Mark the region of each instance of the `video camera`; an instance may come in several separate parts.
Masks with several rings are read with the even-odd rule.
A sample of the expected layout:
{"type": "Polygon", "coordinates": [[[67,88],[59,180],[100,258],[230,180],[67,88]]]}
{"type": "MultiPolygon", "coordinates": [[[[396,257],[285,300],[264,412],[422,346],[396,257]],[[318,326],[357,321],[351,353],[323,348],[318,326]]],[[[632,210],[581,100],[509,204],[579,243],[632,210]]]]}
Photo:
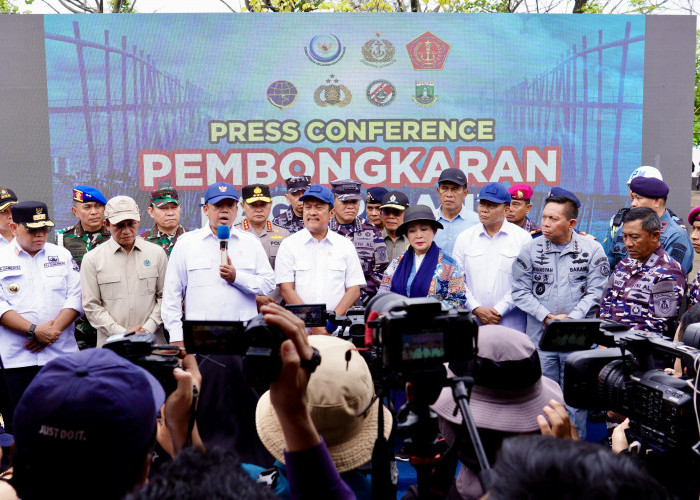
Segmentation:
{"type": "Polygon", "coordinates": [[[593,410],[611,410],[630,418],[629,437],[639,442],[648,449],[663,452],[690,448],[698,439],[698,434],[692,394],[694,389],[687,382],[656,368],[656,360],[665,355],[680,358],[689,369],[691,377],[696,375],[696,364],[700,357],[700,350],[680,342],[672,342],[658,334],[635,330],[627,330],[623,325],[595,320],[558,320],[550,322],[539,345],[542,350],[575,351],[567,359],[565,366],[564,396],[567,404],[577,408],[593,410]],[[595,343],[610,348],[590,350],[595,343]]]}
{"type": "Polygon", "coordinates": [[[143,368],[153,375],[162,385],[166,394],[170,394],[178,387],[172,371],[179,366],[179,347],[172,345],[157,345],[155,334],[129,332],[110,336],[102,347],[110,349],[135,364],[143,368]]]}
{"type": "Polygon", "coordinates": [[[270,383],[278,378],[282,365],[280,353],[280,346],[287,338],[279,328],[265,322],[263,315],[261,313],[247,322],[237,321],[203,321],[183,320],[183,339],[187,353],[207,355],[235,355],[244,356],[244,366],[248,383],[255,388],[266,390],[270,383]]]}

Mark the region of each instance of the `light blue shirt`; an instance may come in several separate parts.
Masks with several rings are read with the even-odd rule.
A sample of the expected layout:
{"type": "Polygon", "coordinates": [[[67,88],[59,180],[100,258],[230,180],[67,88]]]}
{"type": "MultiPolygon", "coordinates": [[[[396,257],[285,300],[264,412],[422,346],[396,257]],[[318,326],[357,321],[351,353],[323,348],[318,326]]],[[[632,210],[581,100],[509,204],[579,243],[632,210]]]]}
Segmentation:
{"type": "Polygon", "coordinates": [[[436,213],[436,219],[445,227],[442,229],[438,229],[434,240],[438,247],[451,256],[452,256],[454,246],[457,238],[461,232],[475,225],[480,223],[479,217],[474,211],[463,205],[462,210],[452,221],[448,221],[442,214],[442,206],[439,207],[436,213]]]}

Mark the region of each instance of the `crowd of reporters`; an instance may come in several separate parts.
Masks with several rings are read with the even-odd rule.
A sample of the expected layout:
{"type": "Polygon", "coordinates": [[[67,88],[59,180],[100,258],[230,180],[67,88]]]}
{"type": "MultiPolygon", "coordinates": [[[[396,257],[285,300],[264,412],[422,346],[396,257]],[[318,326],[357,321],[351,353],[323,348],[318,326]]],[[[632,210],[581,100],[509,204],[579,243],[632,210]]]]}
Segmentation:
{"type": "MultiPolygon", "coordinates": [[[[288,210],[270,221],[271,197],[267,185],[245,186],[240,199],[234,186],[221,182],[209,186],[204,197],[205,227],[189,231],[180,225],[180,199],[172,187],[154,190],[148,210],[156,225],[139,236],[140,208],[128,195],[107,199],[93,186],[75,186],[72,211],[80,221],[56,234],[57,246],[46,242],[52,222],[45,203],[19,200],[9,188],[0,188],[0,352],[3,366],[0,406],[6,430],[15,435],[11,484],[19,497],[28,499],[63,493],[76,497],[135,498],[370,498],[371,484],[362,466],[371,460],[378,425],[388,439],[394,417],[376,396],[371,372],[351,342],[321,335],[342,334],[342,322],[331,318],[324,327],[309,327],[279,304],[322,304],[338,318],[382,293],[434,298],[446,309],[469,309],[479,325],[479,366],[488,368],[476,375],[469,405],[497,478],[487,493],[497,498],[583,497],[622,498],[637,494],[649,498],[667,498],[664,488],[625,457],[613,457],[601,447],[564,441],[586,436],[586,411],[564,406],[564,365],[568,353],[551,353],[537,348],[543,329],[552,320],[600,317],[671,337],[685,307],[687,264],[700,237],[700,208],[689,213],[693,242],[665,208],[668,189],[658,172],[642,166],[629,179],[632,208],[611,224],[604,246],[575,228],[581,203],[572,192],[554,187],[544,200],[541,229],[527,218],[533,193],[530,186],[489,183],[478,191],[476,214],[465,206],[468,179],[459,169],[444,169],[438,183],[439,209],[410,204],[405,192],[373,188],[362,196],[358,181],[338,180],[329,189],[302,176],[287,180],[288,210]],[[291,339],[281,345],[282,372],[263,395],[244,385],[243,364],[226,356],[195,360],[190,353],[174,371],[175,389],[167,396],[154,376],[103,347],[125,333],[146,333],[175,349],[183,347],[183,320],[246,321],[260,313],[291,339]],[[508,439],[523,434],[541,434],[549,437],[508,439]],[[246,216],[235,225],[240,201],[246,216]],[[364,198],[368,222],[358,216],[364,198]]],[[[449,450],[463,464],[455,478],[454,466],[436,489],[446,498],[477,498],[486,493],[476,477],[479,468],[450,391],[445,388],[433,405],[449,450]]],[[[700,294],[698,277],[688,291],[691,306],[700,294]]]]}

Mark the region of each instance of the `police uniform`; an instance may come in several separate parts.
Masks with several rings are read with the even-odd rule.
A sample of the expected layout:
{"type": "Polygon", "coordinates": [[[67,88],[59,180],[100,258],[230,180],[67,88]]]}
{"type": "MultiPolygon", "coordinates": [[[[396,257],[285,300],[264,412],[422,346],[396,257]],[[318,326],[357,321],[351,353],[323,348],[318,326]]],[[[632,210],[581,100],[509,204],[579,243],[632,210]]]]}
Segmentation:
{"type": "MultiPolygon", "coordinates": [[[[84,255],[89,251],[110,238],[110,232],[103,226],[97,232],[86,232],[79,221],[75,225],[56,231],[56,244],[65,248],[70,252],[75,262],[80,266],[84,255]]],[[[83,203],[92,202],[100,203],[106,205],[107,201],[100,191],[93,187],[81,185],[75,187],[73,191],[73,200],[83,203]]]]}
{"type": "MultiPolygon", "coordinates": [[[[18,203],[17,197],[11,189],[3,187],[0,187],[0,212],[2,212],[14,205],[18,203]]],[[[8,240],[0,233],[0,248],[1,248],[9,244],[12,239],[12,237],[8,240]]]]}
{"type": "MultiPolygon", "coordinates": [[[[188,230],[184,227],[179,225],[174,233],[170,234],[162,232],[155,226],[149,230],[142,232],[139,236],[149,242],[157,245],[161,247],[165,250],[168,257],[169,257],[173,247],[179,237],[188,230]]],[[[176,190],[171,187],[166,187],[151,191],[150,195],[151,199],[151,204],[157,207],[161,207],[168,203],[174,203],[180,206],[179,196],[176,190]]]]}
{"type": "MultiPolygon", "coordinates": [[[[0,324],[0,354],[4,367],[5,377],[13,397],[9,401],[5,384],[0,384],[0,405],[6,425],[12,418],[12,408],[40,367],[53,359],[78,350],[72,322],[54,342],[35,354],[25,348],[25,344],[33,335],[35,326],[56,319],[63,309],[71,309],[82,315],[79,269],[67,250],[47,242],[33,257],[23,249],[16,238],[0,250],[0,317],[9,311],[14,311],[33,325],[29,332],[17,332],[0,324]]],[[[53,226],[45,204],[31,201],[14,204],[12,211],[14,223],[25,224],[28,229],[53,226]]]]}
{"type": "MultiPolygon", "coordinates": [[[[257,237],[266,253],[271,266],[274,271],[275,263],[275,259],[281,243],[283,239],[290,235],[289,231],[283,227],[269,221],[265,221],[265,224],[260,232],[255,229],[247,217],[234,226],[237,228],[250,233],[257,237]]],[[[270,192],[269,187],[264,185],[252,185],[243,187],[242,192],[243,198],[246,203],[250,204],[261,201],[265,203],[271,203],[270,192]]]]}
{"type": "MultiPolygon", "coordinates": [[[[668,209],[660,216],[661,228],[660,245],[668,254],[672,258],[680,264],[683,271],[686,275],[692,270],[694,253],[691,242],[685,229],[673,220],[668,209]]],[[[662,198],[668,195],[668,186],[657,178],[637,177],[631,181],[630,188],[636,194],[649,198],[662,198]]],[[[614,232],[610,231],[602,243],[612,269],[622,260],[629,256],[623,240],[623,233],[621,227],[614,232]]]]}
{"type": "MultiPolygon", "coordinates": [[[[304,228],[303,218],[296,215],[291,205],[286,210],[273,219],[273,223],[284,228],[292,234],[304,228]]],[[[286,179],[287,193],[293,193],[302,190],[306,190],[310,185],[310,176],[295,176],[286,179]]]]}
{"type": "MultiPolygon", "coordinates": [[[[403,255],[410,245],[406,234],[403,234],[394,241],[388,233],[385,227],[381,232],[387,248],[388,260],[390,262],[403,255]]],[[[409,207],[409,200],[405,193],[398,191],[387,191],[382,199],[381,209],[392,209],[404,211],[409,207]]]]}
{"type": "Polygon", "coordinates": [[[660,245],[643,264],[629,257],[624,259],[618,264],[610,278],[601,301],[600,318],[623,323],[631,329],[638,329],[672,336],[673,332],[672,328],[680,307],[686,283],[685,275],[676,261],[671,259],[660,245]]]}
{"type": "MultiPolygon", "coordinates": [[[[366,283],[361,289],[361,301],[366,304],[377,292],[381,283],[383,273],[390,261],[388,256],[386,244],[380,230],[375,226],[358,217],[352,222],[348,224],[340,224],[335,216],[329,221],[329,229],[351,240],[359,257],[366,283]]],[[[346,180],[331,181],[333,193],[340,201],[361,200],[360,188],[361,184],[357,181],[346,180]]]]}

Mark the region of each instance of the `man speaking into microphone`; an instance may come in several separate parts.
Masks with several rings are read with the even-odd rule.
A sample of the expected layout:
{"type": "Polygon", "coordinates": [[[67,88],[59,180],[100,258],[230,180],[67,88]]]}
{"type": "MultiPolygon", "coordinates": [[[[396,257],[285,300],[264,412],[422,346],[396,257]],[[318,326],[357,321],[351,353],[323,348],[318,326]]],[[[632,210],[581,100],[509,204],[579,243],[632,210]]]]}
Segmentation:
{"type": "Polygon", "coordinates": [[[208,226],[183,234],[173,248],[168,265],[163,292],[162,315],[165,326],[170,334],[170,342],[183,344],[181,300],[184,296],[185,316],[188,320],[249,320],[257,314],[255,296],[269,294],[275,287],[274,275],[264,250],[258,239],[252,235],[232,227],[238,208],[238,197],[235,189],[231,184],[220,182],[210,185],[205,194],[204,213],[208,220],[208,226]]]}
{"type": "MultiPolygon", "coordinates": [[[[183,346],[182,301],[184,297],[184,317],[189,320],[203,320],[246,321],[257,315],[255,295],[268,295],[275,287],[274,274],[262,245],[255,236],[232,227],[237,214],[238,198],[234,185],[222,182],[210,185],[205,194],[204,214],[208,220],[208,226],[183,234],[174,246],[168,263],[163,290],[161,314],[172,343],[183,346]]],[[[218,446],[236,451],[242,460],[252,463],[266,463],[269,456],[260,442],[255,429],[254,416],[258,395],[247,386],[243,373],[241,356],[201,356],[199,365],[204,381],[200,393],[198,421],[201,436],[207,446],[218,446]]]]}

